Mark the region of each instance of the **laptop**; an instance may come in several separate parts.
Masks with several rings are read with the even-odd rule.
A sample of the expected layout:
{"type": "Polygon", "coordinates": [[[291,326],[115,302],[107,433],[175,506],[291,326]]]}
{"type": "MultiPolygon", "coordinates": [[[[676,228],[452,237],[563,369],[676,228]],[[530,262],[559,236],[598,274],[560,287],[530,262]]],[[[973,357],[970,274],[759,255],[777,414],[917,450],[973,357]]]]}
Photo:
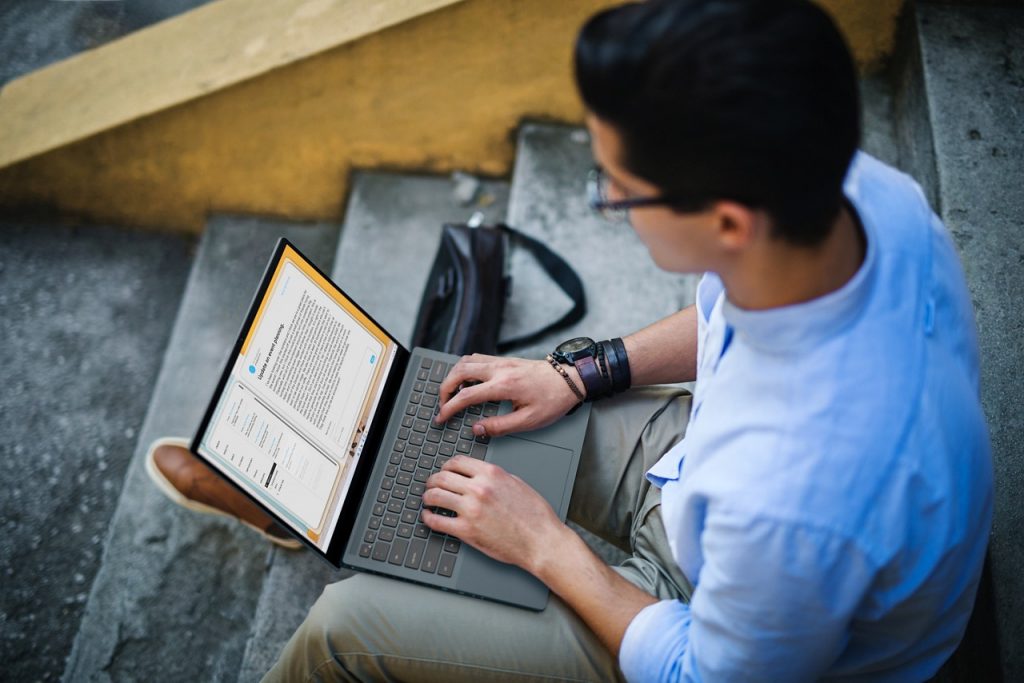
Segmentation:
{"type": "Polygon", "coordinates": [[[278,242],[215,391],[191,445],[191,451],[249,497],[313,551],[335,567],[365,571],[536,610],[545,608],[549,589],[529,573],[490,558],[453,537],[435,533],[419,520],[426,479],[453,455],[460,454],[495,463],[528,482],[565,521],[589,415],[589,404],[545,429],[501,437],[474,437],[470,425],[486,416],[511,412],[508,401],[473,406],[442,425],[433,424],[440,384],[459,357],[422,348],[408,350],[283,237],[278,242]]]}

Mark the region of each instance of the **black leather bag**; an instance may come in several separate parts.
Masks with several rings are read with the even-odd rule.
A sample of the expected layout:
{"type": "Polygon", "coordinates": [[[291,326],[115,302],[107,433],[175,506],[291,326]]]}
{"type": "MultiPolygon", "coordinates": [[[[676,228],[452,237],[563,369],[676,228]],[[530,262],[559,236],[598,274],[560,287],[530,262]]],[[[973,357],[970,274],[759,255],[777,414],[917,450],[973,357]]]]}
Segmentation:
{"type": "Polygon", "coordinates": [[[464,224],[445,224],[440,243],[424,292],[413,335],[413,345],[460,355],[472,353],[497,354],[535,342],[551,331],[563,328],[578,322],[586,312],[584,291],[579,277],[567,262],[540,242],[503,224],[474,227],[464,224]],[[547,273],[573,301],[574,307],[559,319],[535,332],[509,340],[499,341],[500,326],[512,278],[505,272],[506,254],[510,243],[528,250],[547,273]]]}

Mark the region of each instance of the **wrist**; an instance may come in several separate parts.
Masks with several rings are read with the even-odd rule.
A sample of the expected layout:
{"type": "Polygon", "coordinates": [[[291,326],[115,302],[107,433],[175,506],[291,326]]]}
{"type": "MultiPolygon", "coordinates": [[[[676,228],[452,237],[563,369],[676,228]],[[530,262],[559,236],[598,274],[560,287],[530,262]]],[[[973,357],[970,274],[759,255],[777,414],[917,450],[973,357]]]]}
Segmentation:
{"type": "Polygon", "coordinates": [[[544,583],[550,586],[551,581],[562,573],[562,568],[566,562],[570,562],[571,552],[567,552],[581,538],[565,524],[556,520],[554,524],[547,527],[536,536],[533,548],[527,555],[523,568],[544,583]]]}

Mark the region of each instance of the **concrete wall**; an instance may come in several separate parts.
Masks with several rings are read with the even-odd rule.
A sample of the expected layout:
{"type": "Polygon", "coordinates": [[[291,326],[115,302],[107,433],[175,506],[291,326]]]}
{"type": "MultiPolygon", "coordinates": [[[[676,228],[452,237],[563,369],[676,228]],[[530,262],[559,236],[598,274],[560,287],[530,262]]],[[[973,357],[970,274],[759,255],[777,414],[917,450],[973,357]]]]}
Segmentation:
{"type": "MultiPolygon", "coordinates": [[[[307,22],[289,38],[290,25],[258,14],[267,6],[222,0],[12,82],[0,94],[0,207],[40,208],[116,224],[200,231],[207,211],[216,210],[277,215],[297,219],[334,219],[340,216],[352,167],[444,171],[461,168],[498,176],[509,173],[514,149],[512,131],[524,116],[579,122],[582,113],[571,79],[571,48],[580,23],[610,0],[562,0],[556,5],[540,0],[410,0],[382,5],[361,0],[291,0],[291,15],[307,22]],[[357,31],[329,33],[322,23],[346,20],[361,27],[357,31]],[[341,44],[315,51],[334,36],[341,44]]],[[[880,63],[891,50],[901,0],[821,0],[839,21],[863,67],[880,63]]]]}

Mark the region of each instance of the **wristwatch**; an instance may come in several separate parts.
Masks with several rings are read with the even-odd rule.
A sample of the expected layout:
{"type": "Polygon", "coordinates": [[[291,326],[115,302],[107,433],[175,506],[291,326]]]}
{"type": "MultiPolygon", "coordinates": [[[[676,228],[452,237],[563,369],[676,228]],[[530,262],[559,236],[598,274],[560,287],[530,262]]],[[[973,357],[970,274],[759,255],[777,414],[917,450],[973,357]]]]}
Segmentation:
{"type": "Polygon", "coordinates": [[[560,363],[575,366],[579,373],[587,392],[587,401],[593,401],[605,396],[607,387],[596,361],[597,351],[596,341],[588,337],[578,337],[566,341],[558,345],[551,355],[560,363]]]}

